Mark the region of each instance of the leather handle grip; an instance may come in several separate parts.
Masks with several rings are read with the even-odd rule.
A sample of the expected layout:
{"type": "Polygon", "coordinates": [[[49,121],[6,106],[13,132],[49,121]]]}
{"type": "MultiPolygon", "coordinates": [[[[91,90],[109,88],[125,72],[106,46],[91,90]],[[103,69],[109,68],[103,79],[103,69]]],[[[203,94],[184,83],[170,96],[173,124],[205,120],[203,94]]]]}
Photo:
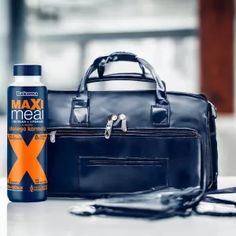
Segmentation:
{"type": "Polygon", "coordinates": [[[92,73],[97,69],[100,76],[102,76],[104,72],[105,65],[110,62],[113,61],[113,62],[118,61],[125,61],[138,62],[141,68],[143,68],[144,73],[145,73],[144,68],[146,68],[150,73],[153,79],[155,80],[156,84],[156,89],[157,101],[162,104],[167,103],[166,98],[166,89],[160,78],[156,73],[153,67],[145,60],[132,53],[126,52],[117,52],[110,54],[110,55],[97,58],[89,68],[82,79],[80,85],[78,89],[78,96],[84,96],[83,94],[87,93],[87,80],[92,73]],[[100,68],[100,72],[99,72],[99,68],[100,68]]]}
{"type": "Polygon", "coordinates": [[[134,62],[139,64],[139,66],[141,69],[143,75],[145,78],[145,70],[144,66],[140,63],[136,55],[132,53],[126,52],[115,52],[111,54],[110,55],[98,58],[94,61],[94,65],[97,67],[99,78],[103,77],[105,70],[105,68],[108,63],[120,61],[134,62]]]}

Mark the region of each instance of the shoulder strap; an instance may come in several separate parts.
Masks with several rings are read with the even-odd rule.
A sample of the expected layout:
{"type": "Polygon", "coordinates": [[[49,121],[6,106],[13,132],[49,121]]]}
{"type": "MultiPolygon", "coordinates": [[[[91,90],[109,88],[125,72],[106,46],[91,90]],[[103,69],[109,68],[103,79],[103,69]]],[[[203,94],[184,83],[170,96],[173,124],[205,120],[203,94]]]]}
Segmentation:
{"type": "Polygon", "coordinates": [[[219,190],[214,190],[207,192],[207,194],[205,195],[212,194],[223,194],[232,193],[236,193],[236,187],[227,187],[229,188],[217,189],[219,190]]]}
{"type": "Polygon", "coordinates": [[[196,198],[192,199],[191,195],[186,194],[182,196],[178,195],[169,196],[167,199],[161,199],[162,204],[170,204],[171,207],[158,208],[146,207],[142,204],[138,207],[132,207],[128,204],[121,204],[124,203],[132,203],[135,199],[138,202],[145,203],[148,207],[148,202],[149,204],[152,199],[151,203],[155,203],[158,196],[158,192],[153,195],[149,195],[156,192],[151,191],[147,193],[143,196],[143,194],[123,195],[117,198],[110,201],[109,198],[105,199],[101,202],[97,201],[88,204],[76,206],[71,207],[69,211],[72,215],[84,216],[101,215],[139,218],[143,218],[153,220],[175,217],[177,216],[182,217],[187,217],[193,215],[200,215],[220,217],[236,217],[236,201],[227,200],[227,199],[216,198],[213,194],[225,194],[236,193],[236,187],[230,187],[232,188],[227,188],[211,191],[207,193],[200,198],[196,198]],[[206,210],[207,211],[202,211],[199,206],[200,201],[211,204],[215,204],[214,207],[218,204],[229,207],[233,207],[231,211],[218,211],[214,209],[212,211],[206,210]],[[173,201],[172,203],[169,201],[173,201]]]}
{"type": "Polygon", "coordinates": [[[176,209],[174,208],[166,210],[156,210],[133,208],[126,207],[112,206],[108,206],[96,204],[92,205],[91,205],[84,207],[79,206],[75,206],[69,209],[69,212],[74,215],[81,216],[103,215],[108,216],[125,217],[140,218],[152,220],[164,219],[178,216],[179,217],[187,217],[191,215],[192,213],[192,209],[176,209]]]}
{"type": "Polygon", "coordinates": [[[186,217],[190,216],[193,212],[193,208],[198,205],[204,194],[203,190],[192,188],[194,189],[179,190],[177,191],[173,189],[168,192],[163,191],[163,192],[159,189],[153,189],[145,191],[137,192],[133,193],[121,194],[114,196],[107,196],[107,198],[99,199],[94,202],[86,203],[83,207],[81,204],[73,207],[68,211],[72,214],[80,216],[105,215],[125,217],[142,218],[153,220],[175,217],[177,216],[182,217],[186,217]]]}
{"type": "Polygon", "coordinates": [[[232,194],[236,193],[236,187],[230,187],[228,188],[227,188],[216,190],[211,191],[205,194],[202,200],[203,202],[215,204],[219,204],[227,206],[232,206],[234,211],[228,211],[224,212],[216,211],[199,211],[199,206],[197,206],[192,210],[198,215],[214,216],[223,217],[236,217],[236,201],[219,198],[210,195],[227,194],[232,194]]]}

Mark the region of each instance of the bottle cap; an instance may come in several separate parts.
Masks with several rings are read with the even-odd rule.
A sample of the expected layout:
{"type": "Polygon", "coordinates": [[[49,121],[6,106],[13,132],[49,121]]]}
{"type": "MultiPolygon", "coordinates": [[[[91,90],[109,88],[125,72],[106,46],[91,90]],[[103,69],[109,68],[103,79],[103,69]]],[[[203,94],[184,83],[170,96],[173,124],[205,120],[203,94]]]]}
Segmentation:
{"type": "Polygon", "coordinates": [[[14,76],[41,76],[41,65],[36,65],[20,64],[15,64],[13,68],[13,72],[14,76]]]}

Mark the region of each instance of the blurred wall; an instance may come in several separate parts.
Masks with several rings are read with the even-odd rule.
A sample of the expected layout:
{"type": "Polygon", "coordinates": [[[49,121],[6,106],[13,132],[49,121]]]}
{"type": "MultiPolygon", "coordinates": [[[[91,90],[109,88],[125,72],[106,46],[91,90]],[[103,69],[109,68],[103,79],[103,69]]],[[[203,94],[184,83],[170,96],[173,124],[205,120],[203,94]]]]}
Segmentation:
{"type": "Polygon", "coordinates": [[[6,121],[5,117],[6,107],[6,89],[9,79],[9,65],[8,61],[9,57],[8,52],[8,42],[9,37],[8,32],[8,4],[7,0],[0,0],[0,177],[6,174],[6,157],[7,159],[6,150],[6,121]]]}
{"type": "Polygon", "coordinates": [[[5,107],[6,95],[6,88],[8,81],[9,72],[8,67],[9,69],[8,62],[9,57],[8,50],[8,38],[9,40],[8,29],[9,24],[8,17],[8,7],[7,0],[0,0],[0,50],[0,114],[4,114],[6,109],[5,107]]]}

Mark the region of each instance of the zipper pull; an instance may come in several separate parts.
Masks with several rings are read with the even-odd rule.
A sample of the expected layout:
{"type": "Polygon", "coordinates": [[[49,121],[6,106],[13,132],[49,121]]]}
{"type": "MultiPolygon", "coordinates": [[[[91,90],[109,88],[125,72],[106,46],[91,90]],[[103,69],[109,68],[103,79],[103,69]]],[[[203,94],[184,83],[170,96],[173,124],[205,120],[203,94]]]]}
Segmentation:
{"type": "Polygon", "coordinates": [[[49,138],[51,143],[55,143],[56,141],[56,132],[58,131],[51,131],[49,134],[49,138]]]}
{"type": "Polygon", "coordinates": [[[121,119],[121,128],[123,132],[127,132],[127,118],[125,114],[120,114],[118,118],[120,121],[121,119]]]}
{"type": "Polygon", "coordinates": [[[114,121],[116,121],[118,117],[116,116],[118,115],[113,114],[109,116],[108,119],[106,126],[104,135],[106,139],[109,139],[111,135],[112,130],[114,121]]]}

